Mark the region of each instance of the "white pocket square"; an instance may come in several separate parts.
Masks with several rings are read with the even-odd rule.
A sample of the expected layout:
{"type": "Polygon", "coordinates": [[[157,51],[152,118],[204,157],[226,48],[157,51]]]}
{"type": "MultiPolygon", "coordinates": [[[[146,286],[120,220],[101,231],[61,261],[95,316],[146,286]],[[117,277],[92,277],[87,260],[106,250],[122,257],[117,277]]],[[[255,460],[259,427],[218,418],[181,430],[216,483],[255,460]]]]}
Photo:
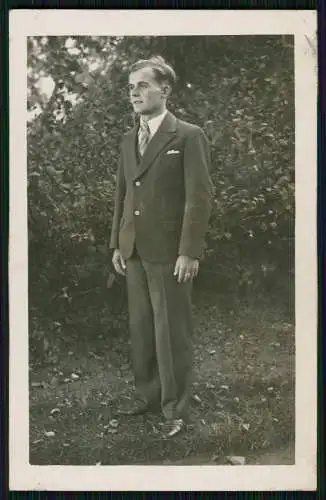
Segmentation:
{"type": "Polygon", "coordinates": [[[172,150],[168,150],[166,154],[168,155],[175,154],[180,154],[180,151],[179,150],[171,149],[172,150]]]}

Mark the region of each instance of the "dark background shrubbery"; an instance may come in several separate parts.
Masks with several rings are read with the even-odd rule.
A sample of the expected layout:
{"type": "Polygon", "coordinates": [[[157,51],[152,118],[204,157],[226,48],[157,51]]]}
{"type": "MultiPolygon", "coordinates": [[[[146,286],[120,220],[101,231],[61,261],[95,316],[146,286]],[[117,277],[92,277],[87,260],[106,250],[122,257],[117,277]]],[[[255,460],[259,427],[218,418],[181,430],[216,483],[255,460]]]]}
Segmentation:
{"type": "Polygon", "coordinates": [[[206,256],[196,288],[209,293],[218,292],[231,301],[252,297],[289,302],[294,264],[294,82],[293,38],[285,36],[197,36],[191,37],[68,37],[29,38],[28,43],[28,109],[41,111],[28,125],[29,285],[30,310],[58,319],[75,313],[84,324],[102,317],[105,308],[107,321],[124,308],[125,294],[123,281],[113,277],[110,254],[107,247],[112,217],[115,176],[121,135],[133,124],[127,89],[128,65],[139,58],[160,54],[176,68],[178,80],[169,108],[178,116],[204,127],[211,144],[212,156],[212,175],[216,191],[207,243],[206,256]],[[39,85],[41,79],[50,76],[55,84],[52,95],[44,95],[39,85]],[[67,42],[75,50],[66,50],[67,42]],[[72,95],[78,103],[72,104],[72,95]]]}

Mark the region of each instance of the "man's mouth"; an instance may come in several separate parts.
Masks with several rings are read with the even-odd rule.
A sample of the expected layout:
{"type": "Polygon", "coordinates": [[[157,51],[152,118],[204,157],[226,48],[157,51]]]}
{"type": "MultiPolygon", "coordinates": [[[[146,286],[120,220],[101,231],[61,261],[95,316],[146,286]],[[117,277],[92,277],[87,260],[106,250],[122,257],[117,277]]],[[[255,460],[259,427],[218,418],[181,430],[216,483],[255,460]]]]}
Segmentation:
{"type": "Polygon", "coordinates": [[[136,100],[138,101],[134,101],[133,104],[142,104],[142,101],[136,100]]]}

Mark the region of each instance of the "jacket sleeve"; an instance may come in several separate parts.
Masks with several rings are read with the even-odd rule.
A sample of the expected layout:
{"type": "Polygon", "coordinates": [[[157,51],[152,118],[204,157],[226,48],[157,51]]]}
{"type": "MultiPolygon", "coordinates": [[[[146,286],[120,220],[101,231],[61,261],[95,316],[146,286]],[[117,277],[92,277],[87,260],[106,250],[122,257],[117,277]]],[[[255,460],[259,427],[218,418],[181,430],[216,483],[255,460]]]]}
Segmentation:
{"type": "Polygon", "coordinates": [[[115,199],[113,219],[109,247],[111,249],[117,249],[119,245],[118,243],[119,235],[120,222],[123,211],[123,206],[126,189],[125,179],[122,160],[122,153],[120,157],[120,162],[118,167],[116,179],[116,186],[115,199]]]}
{"type": "Polygon", "coordinates": [[[185,203],[181,235],[179,245],[179,255],[183,255],[194,258],[200,259],[203,253],[205,237],[208,227],[212,204],[212,196],[213,190],[210,175],[210,154],[208,141],[203,131],[198,126],[187,133],[184,152],[184,174],[185,196],[185,203]]]}

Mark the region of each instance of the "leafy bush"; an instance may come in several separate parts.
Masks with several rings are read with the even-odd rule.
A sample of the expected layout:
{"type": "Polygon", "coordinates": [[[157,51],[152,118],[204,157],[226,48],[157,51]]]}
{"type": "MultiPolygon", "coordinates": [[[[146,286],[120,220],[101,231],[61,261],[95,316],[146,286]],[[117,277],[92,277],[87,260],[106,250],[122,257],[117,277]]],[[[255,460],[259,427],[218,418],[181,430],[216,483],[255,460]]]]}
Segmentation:
{"type": "Polygon", "coordinates": [[[121,303],[121,282],[114,283],[107,244],[111,225],[115,178],[121,134],[133,123],[126,89],[128,65],[140,57],[146,57],[154,53],[162,54],[176,69],[180,76],[169,108],[179,117],[196,123],[204,128],[211,144],[212,156],[212,176],[215,187],[214,205],[207,242],[206,257],[198,287],[218,286],[224,291],[248,291],[249,286],[258,293],[271,292],[279,282],[287,283],[292,269],[294,212],[294,81],[292,36],[201,37],[57,37],[29,38],[29,90],[28,109],[40,112],[28,125],[28,171],[30,295],[32,305],[43,307],[49,303],[48,297],[63,298],[65,315],[75,298],[94,289],[102,290],[103,304],[107,298],[112,305],[121,303]],[[43,94],[37,83],[44,77],[51,77],[54,88],[50,97],[43,94]]]}

